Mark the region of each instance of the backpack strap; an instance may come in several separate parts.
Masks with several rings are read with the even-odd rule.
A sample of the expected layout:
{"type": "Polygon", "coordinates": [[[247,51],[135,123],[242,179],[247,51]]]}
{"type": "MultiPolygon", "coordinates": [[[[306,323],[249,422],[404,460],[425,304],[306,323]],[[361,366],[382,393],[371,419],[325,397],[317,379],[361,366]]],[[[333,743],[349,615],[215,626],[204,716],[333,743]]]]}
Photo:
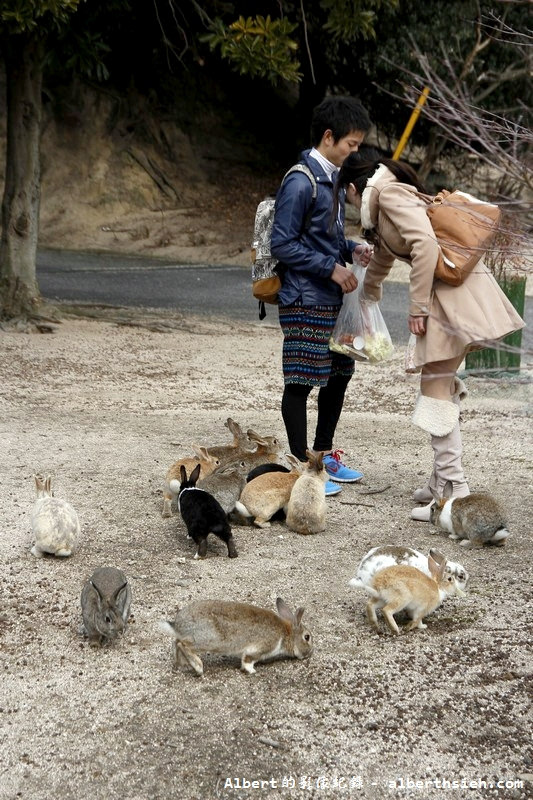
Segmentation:
{"type": "Polygon", "coordinates": [[[302,232],[307,230],[310,224],[311,219],[314,207],[316,202],[318,190],[317,182],[311,169],[304,163],[299,162],[292,166],[284,175],[280,185],[280,189],[285,180],[291,173],[300,172],[306,175],[310,182],[312,187],[312,197],[311,204],[305,216],[302,228],[302,232]]]}

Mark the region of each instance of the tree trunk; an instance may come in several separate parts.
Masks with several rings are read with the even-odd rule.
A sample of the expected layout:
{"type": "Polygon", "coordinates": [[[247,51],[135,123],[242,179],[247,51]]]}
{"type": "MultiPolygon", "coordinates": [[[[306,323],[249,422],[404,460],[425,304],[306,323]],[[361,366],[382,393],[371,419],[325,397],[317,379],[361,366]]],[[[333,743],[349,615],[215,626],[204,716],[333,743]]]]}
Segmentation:
{"type": "Polygon", "coordinates": [[[40,145],[42,101],[41,94],[43,63],[43,44],[38,38],[30,34],[22,34],[2,41],[6,72],[7,94],[7,138],[5,183],[1,215],[0,264],[0,316],[7,319],[20,316],[26,317],[36,313],[41,300],[36,278],[36,256],[39,222],[40,192],[40,145]]]}
{"type": "Polygon", "coordinates": [[[430,129],[424,160],[417,172],[419,180],[423,183],[426,181],[437,159],[440,155],[446,144],[446,140],[435,126],[430,129]]]}

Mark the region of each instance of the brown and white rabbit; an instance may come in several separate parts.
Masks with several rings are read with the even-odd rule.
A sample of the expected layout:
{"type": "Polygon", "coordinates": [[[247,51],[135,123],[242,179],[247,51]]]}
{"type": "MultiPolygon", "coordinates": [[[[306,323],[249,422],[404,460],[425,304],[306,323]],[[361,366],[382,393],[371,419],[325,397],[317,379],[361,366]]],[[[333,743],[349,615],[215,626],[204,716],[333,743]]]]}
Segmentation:
{"type": "Polygon", "coordinates": [[[228,418],[225,425],[233,435],[233,441],[231,444],[219,445],[209,445],[207,449],[212,456],[219,459],[222,465],[228,461],[241,460],[244,454],[254,453],[257,448],[256,444],[251,442],[248,437],[239,424],[235,422],[232,418],[228,418]]]}
{"type": "Polygon", "coordinates": [[[278,658],[290,658],[305,659],[311,655],[313,648],[311,633],[301,624],[304,608],[298,608],[294,614],[281,598],[276,598],[277,613],[251,604],[228,601],[204,600],[194,602],[178,611],[173,622],[163,622],[160,628],[174,637],[173,654],[175,667],[190,666],[199,677],[203,674],[203,663],[197,652],[205,652],[240,658],[242,670],[249,674],[255,673],[255,662],[278,658]]]}
{"type": "Polygon", "coordinates": [[[413,566],[399,565],[387,567],[376,573],[370,584],[358,583],[354,580],[351,585],[365,590],[371,597],[367,604],[367,617],[372,626],[379,630],[376,609],[380,608],[391,631],[398,635],[399,630],[393,615],[405,610],[412,618],[404,629],[406,632],[416,628],[425,629],[423,618],[438,608],[446,597],[464,593],[458,587],[454,576],[447,570],[445,557],[433,549],[428,557],[428,567],[431,578],[413,566]]]}
{"type": "Polygon", "coordinates": [[[287,507],[286,523],[289,528],[301,534],[315,534],[326,529],[326,514],[327,508],[325,496],[325,484],[328,478],[323,463],[323,453],[316,454],[307,449],[306,453],[308,460],[303,466],[304,468],[302,474],[295,483],[291,493],[287,507]]]}
{"type": "Polygon", "coordinates": [[[45,552],[60,557],[69,557],[75,549],[80,535],[80,525],[77,513],[71,504],[65,501],[54,497],[51,486],[51,477],[49,476],[43,481],[40,477],[34,476],[37,496],[32,510],[31,523],[35,543],[31,550],[32,554],[41,558],[45,552]]]}
{"type": "Polygon", "coordinates": [[[450,539],[459,540],[460,546],[480,546],[487,544],[503,546],[510,534],[507,528],[506,516],[498,502],[490,494],[478,493],[473,493],[465,497],[452,498],[453,482],[447,481],[444,487],[442,498],[434,492],[434,502],[430,510],[430,522],[435,526],[447,532],[450,539]]]}
{"type": "Polygon", "coordinates": [[[236,511],[244,517],[252,517],[254,525],[258,527],[270,527],[270,519],[281,509],[286,509],[295,483],[302,473],[304,466],[295,456],[288,454],[287,459],[293,468],[290,472],[280,471],[268,471],[259,475],[245,485],[235,506],[236,511]]]}
{"type": "Polygon", "coordinates": [[[200,464],[200,478],[206,477],[220,465],[220,460],[209,453],[207,448],[193,444],[192,447],[197,457],[186,457],[174,463],[169,469],[166,475],[163,495],[164,501],[162,517],[170,517],[172,514],[172,503],[179,493],[181,478],[180,467],[184,466],[188,474],[194,469],[197,464],[200,464]]]}
{"type": "MultiPolygon", "coordinates": [[[[370,584],[375,574],[386,567],[402,564],[415,567],[431,577],[428,566],[428,556],[421,552],[411,548],[397,545],[383,545],[372,548],[361,560],[354,577],[348,584],[358,587],[362,584],[370,584]]],[[[459,589],[465,591],[469,578],[469,574],[461,563],[446,560],[446,569],[454,576],[459,589]]]]}
{"type": "Polygon", "coordinates": [[[206,490],[196,487],[196,483],[200,472],[200,465],[197,465],[188,479],[185,468],[181,466],[181,481],[178,499],[178,507],[183,520],[187,528],[188,535],[197,545],[197,550],[194,559],[203,558],[207,555],[207,539],[210,532],[226,543],[228,550],[228,557],[233,558],[238,556],[230,525],[227,517],[227,513],[215,497],[206,490]]]}
{"type": "Polygon", "coordinates": [[[124,633],[129,616],[131,603],[131,588],[124,573],[115,567],[102,567],[96,569],[83,587],[81,595],[81,604],[84,627],[91,646],[100,646],[114,640],[124,633]]]}
{"type": "Polygon", "coordinates": [[[249,464],[244,460],[239,460],[226,463],[218,467],[211,473],[203,479],[198,482],[198,487],[210,493],[220,504],[227,515],[234,509],[246,482],[246,478],[249,470],[249,464]]]}

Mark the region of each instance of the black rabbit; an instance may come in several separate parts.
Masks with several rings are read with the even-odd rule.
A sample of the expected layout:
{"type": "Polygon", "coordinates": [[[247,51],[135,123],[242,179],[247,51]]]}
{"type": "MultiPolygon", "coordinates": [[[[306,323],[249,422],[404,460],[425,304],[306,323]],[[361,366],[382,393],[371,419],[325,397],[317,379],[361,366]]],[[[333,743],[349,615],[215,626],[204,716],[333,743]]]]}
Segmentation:
{"type": "Polygon", "coordinates": [[[195,486],[201,470],[198,464],[187,479],[186,469],[181,465],[180,473],[181,481],[178,499],[178,507],[190,537],[197,544],[198,548],[194,558],[205,558],[207,554],[207,538],[209,533],[213,533],[226,543],[228,550],[228,557],[233,558],[238,557],[230,525],[224,510],[218,501],[208,492],[195,486]]]}

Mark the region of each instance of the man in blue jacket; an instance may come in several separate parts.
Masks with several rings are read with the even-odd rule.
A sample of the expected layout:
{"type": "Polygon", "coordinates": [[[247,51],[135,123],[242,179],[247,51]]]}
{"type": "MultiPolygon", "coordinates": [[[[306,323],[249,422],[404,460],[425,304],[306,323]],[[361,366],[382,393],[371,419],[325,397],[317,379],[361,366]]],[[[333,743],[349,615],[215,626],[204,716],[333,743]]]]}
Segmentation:
{"type": "Polygon", "coordinates": [[[271,242],[271,253],[285,266],[279,298],[279,318],[284,337],[282,362],[285,385],[281,408],[291,452],[302,461],[307,461],[307,399],[313,387],[318,387],[318,415],[313,450],[324,453],[324,463],[329,476],[334,480],[326,482],[326,496],[342,491],[338,483],[359,481],[363,474],[344,465],[340,458],[342,451],[333,449],[333,438],[343,405],[346,388],[354,370],[354,360],[329,350],[328,342],[342,304],[342,295],[357,288],[357,280],[346,264],[353,264],[353,253],[365,267],[370,257],[368,247],[344,238],[344,196],[340,197],[339,212],[336,219],[332,219],[333,193],[336,172],[350,153],[358,150],[370,125],[368,113],[357,99],[336,96],[326,98],[314,109],[311,126],[312,149],[302,152],[301,162],[311,169],[317,184],[317,196],[313,201],[313,188],[309,178],[304,172],[293,172],[284,181],[277,195],[271,242]]]}

